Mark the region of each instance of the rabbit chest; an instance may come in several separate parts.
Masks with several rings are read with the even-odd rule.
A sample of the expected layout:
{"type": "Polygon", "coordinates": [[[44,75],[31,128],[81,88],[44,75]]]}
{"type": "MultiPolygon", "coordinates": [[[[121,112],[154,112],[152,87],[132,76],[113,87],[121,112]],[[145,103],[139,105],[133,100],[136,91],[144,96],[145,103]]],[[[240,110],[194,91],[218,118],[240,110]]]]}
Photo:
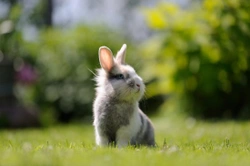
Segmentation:
{"type": "Polygon", "coordinates": [[[100,106],[97,116],[99,123],[98,127],[102,130],[103,134],[107,135],[108,136],[110,141],[115,141],[116,137],[116,133],[117,131],[120,127],[129,125],[130,121],[131,118],[135,109],[134,105],[129,103],[121,103],[115,104],[112,102],[108,102],[104,105],[100,106]]]}

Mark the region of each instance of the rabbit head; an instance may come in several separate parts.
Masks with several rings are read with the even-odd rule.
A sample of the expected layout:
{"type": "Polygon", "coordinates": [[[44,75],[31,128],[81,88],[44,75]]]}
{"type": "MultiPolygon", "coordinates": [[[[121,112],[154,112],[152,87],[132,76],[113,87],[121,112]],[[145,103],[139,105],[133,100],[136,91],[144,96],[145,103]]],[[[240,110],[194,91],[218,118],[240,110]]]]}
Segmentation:
{"type": "Polygon", "coordinates": [[[107,97],[112,98],[116,100],[123,101],[139,101],[143,95],[145,90],[145,86],[141,77],[139,77],[133,68],[125,63],[126,49],[126,44],[124,44],[118,52],[115,58],[113,56],[112,52],[108,47],[104,46],[103,46],[99,48],[99,58],[100,64],[102,68],[98,70],[98,73],[96,78],[95,79],[97,83],[97,95],[101,95],[107,97]]]}

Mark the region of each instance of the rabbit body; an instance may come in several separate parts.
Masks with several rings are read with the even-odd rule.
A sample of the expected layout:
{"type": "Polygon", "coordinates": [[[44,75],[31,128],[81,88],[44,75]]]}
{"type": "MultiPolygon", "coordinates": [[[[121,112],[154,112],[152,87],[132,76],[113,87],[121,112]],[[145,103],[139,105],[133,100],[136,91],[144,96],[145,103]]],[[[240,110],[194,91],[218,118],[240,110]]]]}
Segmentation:
{"type": "Polygon", "coordinates": [[[113,143],[119,147],[123,147],[129,145],[144,145],[153,146],[155,145],[154,134],[154,129],[150,120],[139,108],[138,103],[144,93],[145,89],[142,79],[138,76],[133,68],[125,63],[126,46],[125,43],[117,54],[116,58],[113,58],[113,53],[105,46],[99,48],[99,58],[102,68],[98,70],[97,78],[95,78],[97,85],[96,92],[96,96],[93,107],[96,144],[100,146],[106,146],[113,143]]]}

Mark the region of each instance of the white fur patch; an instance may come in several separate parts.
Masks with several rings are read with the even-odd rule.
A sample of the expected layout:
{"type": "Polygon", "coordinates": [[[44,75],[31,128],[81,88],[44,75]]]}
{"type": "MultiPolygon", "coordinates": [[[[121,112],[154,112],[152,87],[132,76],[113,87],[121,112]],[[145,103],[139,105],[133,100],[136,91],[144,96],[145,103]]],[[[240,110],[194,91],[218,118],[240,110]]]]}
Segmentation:
{"type": "Polygon", "coordinates": [[[135,137],[140,129],[141,125],[142,125],[141,122],[140,118],[139,113],[135,107],[135,110],[132,115],[130,119],[130,121],[129,125],[125,126],[122,126],[117,132],[116,139],[118,148],[119,147],[123,147],[128,145],[133,137],[135,137]]]}

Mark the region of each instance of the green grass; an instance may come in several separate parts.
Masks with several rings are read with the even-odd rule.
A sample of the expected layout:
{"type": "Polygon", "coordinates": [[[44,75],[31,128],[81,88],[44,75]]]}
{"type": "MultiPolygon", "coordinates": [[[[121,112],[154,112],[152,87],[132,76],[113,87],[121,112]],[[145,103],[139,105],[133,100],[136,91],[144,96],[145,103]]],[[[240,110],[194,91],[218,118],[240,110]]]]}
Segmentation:
{"type": "Polygon", "coordinates": [[[250,161],[250,122],[236,122],[232,121],[218,122],[203,122],[188,118],[184,118],[179,116],[172,115],[168,116],[156,117],[152,119],[156,130],[156,139],[158,144],[158,148],[148,148],[144,147],[138,148],[129,147],[121,149],[108,147],[102,148],[95,147],[94,140],[93,127],[89,124],[76,124],[55,126],[42,129],[8,130],[0,130],[0,166],[27,165],[70,165],[74,166],[81,165],[95,166],[102,165],[116,166],[149,165],[163,166],[168,165],[189,165],[206,166],[217,165],[221,166],[240,165],[249,165],[250,161]]]}

